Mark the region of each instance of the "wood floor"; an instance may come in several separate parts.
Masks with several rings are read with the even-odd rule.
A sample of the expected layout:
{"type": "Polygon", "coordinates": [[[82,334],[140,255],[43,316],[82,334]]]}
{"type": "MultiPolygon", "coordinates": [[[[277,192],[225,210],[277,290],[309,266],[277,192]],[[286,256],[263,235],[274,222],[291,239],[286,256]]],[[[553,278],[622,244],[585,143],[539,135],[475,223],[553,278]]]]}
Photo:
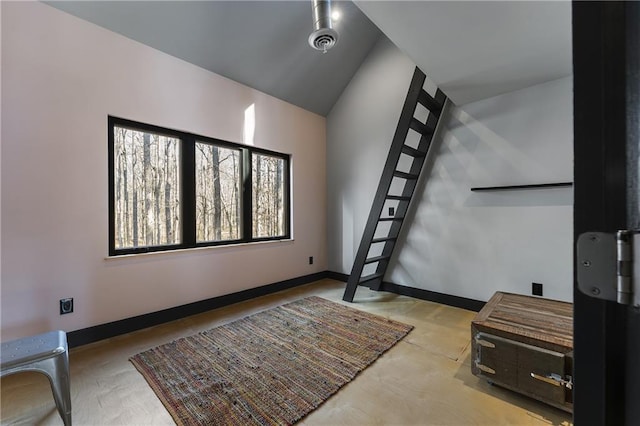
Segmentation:
{"type": "MultiPolygon", "coordinates": [[[[572,425],[571,416],[564,412],[496,386],[491,386],[470,373],[470,322],[474,316],[473,312],[397,295],[360,288],[350,306],[414,325],[415,329],[406,337],[316,410],[302,420],[303,425],[572,425]]],[[[70,354],[73,425],[172,425],[172,419],[145,381],[128,360],[130,356],[147,349],[283,303],[310,295],[317,295],[340,303],[345,283],[330,280],[323,280],[314,283],[151,328],[72,349],[70,354]]],[[[37,373],[23,373],[3,378],[0,387],[1,424],[61,425],[62,421],[56,411],[47,378],[37,373]]]]}

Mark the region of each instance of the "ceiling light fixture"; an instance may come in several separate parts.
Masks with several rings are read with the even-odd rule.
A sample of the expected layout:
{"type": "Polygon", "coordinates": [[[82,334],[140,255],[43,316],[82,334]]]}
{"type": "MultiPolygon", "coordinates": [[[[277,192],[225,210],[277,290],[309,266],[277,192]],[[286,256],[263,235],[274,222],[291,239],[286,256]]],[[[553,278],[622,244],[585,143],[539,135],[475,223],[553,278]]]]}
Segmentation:
{"type": "Polygon", "coordinates": [[[314,30],[310,35],[308,39],[310,46],[325,53],[337,43],[338,38],[338,34],[332,27],[331,0],[312,0],[314,30]]]}

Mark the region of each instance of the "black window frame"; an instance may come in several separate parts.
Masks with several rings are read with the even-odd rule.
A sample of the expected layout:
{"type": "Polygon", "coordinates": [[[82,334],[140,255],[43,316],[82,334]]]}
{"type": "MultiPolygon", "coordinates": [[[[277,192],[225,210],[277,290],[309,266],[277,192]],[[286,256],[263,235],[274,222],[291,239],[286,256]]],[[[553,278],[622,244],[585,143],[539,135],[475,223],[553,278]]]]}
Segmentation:
{"type": "Polygon", "coordinates": [[[134,254],[169,251],[203,247],[235,245],[256,242],[291,240],[291,156],[287,154],[192,133],[139,122],[108,115],[108,148],[109,240],[108,252],[110,257],[134,254]],[[116,248],[115,221],[115,142],[114,127],[122,127],[138,131],[148,132],[176,138],[180,140],[180,160],[179,164],[181,217],[180,236],[180,243],[176,244],[127,248],[116,248]],[[196,190],[195,149],[196,143],[205,143],[240,151],[240,224],[240,238],[232,240],[197,242],[196,231],[196,190]],[[252,186],[253,180],[251,163],[252,153],[268,155],[282,159],[285,163],[283,176],[285,192],[284,197],[284,235],[254,238],[252,222],[252,186]]]}

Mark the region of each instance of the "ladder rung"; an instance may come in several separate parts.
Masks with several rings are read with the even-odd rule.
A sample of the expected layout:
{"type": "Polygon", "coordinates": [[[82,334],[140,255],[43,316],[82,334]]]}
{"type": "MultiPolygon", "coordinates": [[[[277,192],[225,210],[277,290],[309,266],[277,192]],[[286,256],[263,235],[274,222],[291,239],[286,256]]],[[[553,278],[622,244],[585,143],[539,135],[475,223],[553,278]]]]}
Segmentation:
{"type": "Polygon", "coordinates": [[[375,273],[361,278],[359,282],[359,283],[363,283],[374,280],[380,278],[381,278],[385,275],[381,273],[375,273]]]}
{"type": "Polygon", "coordinates": [[[391,217],[387,218],[380,218],[379,220],[380,222],[387,221],[402,221],[403,219],[403,217],[391,217]]]}
{"type": "Polygon", "coordinates": [[[407,145],[403,145],[402,150],[403,153],[414,157],[422,157],[426,155],[426,153],[417,149],[414,148],[407,145]]]}
{"type": "Polygon", "coordinates": [[[416,131],[422,135],[427,135],[432,134],[434,129],[433,129],[421,122],[417,119],[415,117],[411,119],[410,128],[416,131]]]}
{"type": "Polygon", "coordinates": [[[443,106],[437,101],[423,89],[419,92],[418,102],[427,108],[431,112],[438,116],[443,106]]]}
{"type": "Polygon", "coordinates": [[[380,238],[375,238],[371,240],[371,242],[372,244],[395,240],[398,238],[396,237],[384,237],[380,238]]]}
{"type": "Polygon", "coordinates": [[[392,195],[388,195],[387,194],[386,199],[391,200],[408,201],[412,198],[407,196],[392,195]]]}
{"type": "Polygon", "coordinates": [[[408,173],[396,170],[395,172],[394,170],[394,176],[395,176],[409,180],[413,180],[418,179],[419,175],[415,174],[408,173]]]}
{"type": "Polygon", "coordinates": [[[364,263],[367,264],[378,262],[382,260],[385,260],[390,259],[390,256],[378,256],[374,257],[366,259],[364,263]]]}

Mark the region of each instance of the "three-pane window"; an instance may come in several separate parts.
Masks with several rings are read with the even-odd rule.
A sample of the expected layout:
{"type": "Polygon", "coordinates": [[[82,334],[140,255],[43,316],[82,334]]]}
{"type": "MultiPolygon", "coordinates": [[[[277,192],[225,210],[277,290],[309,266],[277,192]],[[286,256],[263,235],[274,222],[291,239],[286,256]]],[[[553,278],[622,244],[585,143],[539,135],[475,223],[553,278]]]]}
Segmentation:
{"type": "Polygon", "coordinates": [[[116,255],[255,241],[285,239],[290,237],[290,210],[289,159],[288,155],[204,137],[113,117],[109,117],[109,136],[110,238],[109,255],[116,255]]]}

